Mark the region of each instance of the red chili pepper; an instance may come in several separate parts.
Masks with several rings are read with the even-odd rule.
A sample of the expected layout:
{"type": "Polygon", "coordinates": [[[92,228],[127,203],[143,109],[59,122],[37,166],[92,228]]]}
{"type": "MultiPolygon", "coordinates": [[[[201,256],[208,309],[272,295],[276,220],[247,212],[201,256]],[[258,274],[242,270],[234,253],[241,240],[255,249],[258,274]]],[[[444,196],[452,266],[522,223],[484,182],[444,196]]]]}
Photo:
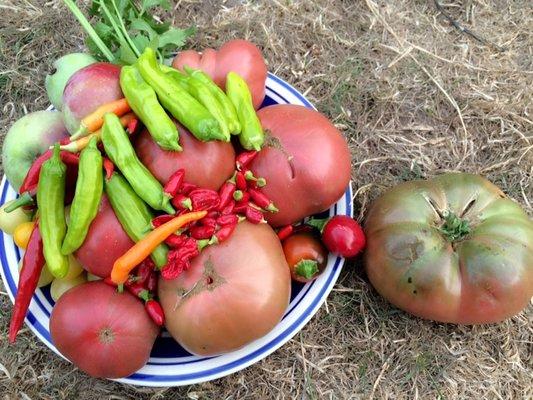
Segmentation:
{"type": "Polygon", "coordinates": [[[260,224],[258,223],[264,222],[263,213],[259,210],[257,208],[253,207],[249,204],[245,212],[246,219],[250,222],[256,224],[260,224]]]}
{"type": "Polygon", "coordinates": [[[209,239],[215,232],[215,226],[207,226],[203,225],[205,226],[195,226],[191,227],[189,231],[192,238],[199,240],[205,239],[209,239]]]}
{"type": "Polygon", "coordinates": [[[61,151],[60,153],[61,159],[65,164],[70,165],[78,165],[79,163],[79,155],[77,154],[66,151],[61,151]]]}
{"type": "Polygon", "coordinates": [[[235,180],[236,188],[239,190],[243,191],[247,189],[247,183],[243,172],[242,171],[238,171],[235,175],[235,180]]]}
{"type": "Polygon", "coordinates": [[[137,268],[137,275],[138,279],[137,282],[145,287],[146,287],[147,282],[152,272],[155,268],[155,265],[151,258],[147,257],[137,268]]]}
{"type": "Polygon", "coordinates": [[[171,220],[175,217],[174,215],[164,214],[165,215],[160,215],[153,218],[151,222],[152,227],[155,228],[156,228],[167,222],[171,220]]]}
{"type": "MultiPolygon", "coordinates": [[[[189,269],[190,265],[190,261],[186,260],[173,260],[171,261],[169,256],[169,260],[165,266],[161,270],[161,275],[163,279],[167,280],[171,280],[176,278],[185,270],[189,269]]],[[[168,255],[170,256],[171,251],[168,255]]]]}
{"type": "Polygon", "coordinates": [[[137,129],[139,125],[139,120],[136,118],[132,118],[128,123],[126,128],[129,134],[134,134],[137,129]]]}
{"type": "Polygon", "coordinates": [[[164,192],[173,197],[180,191],[183,184],[185,173],[185,169],[179,169],[172,174],[167,182],[164,187],[164,192]]]}
{"type": "Polygon", "coordinates": [[[247,151],[239,154],[236,158],[236,166],[239,171],[248,166],[253,160],[257,155],[259,153],[256,151],[247,151]]]}
{"type": "Polygon", "coordinates": [[[192,203],[191,199],[184,194],[176,194],[172,199],[171,201],[174,207],[179,210],[189,210],[189,212],[192,208],[192,203]]]}
{"type": "Polygon", "coordinates": [[[112,161],[106,157],[104,157],[103,160],[103,166],[106,173],[106,180],[109,180],[112,176],[114,172],[115,167],[112,161]]]}
{"type": "Polygon", "coordinates": [[[234,192],[234,200],[238,202],[240,202],[247,203],[250,199],[250,195],[249,193],[245,191],[238,190],[234,192]]]}
{"type": "Polygon", "coordinates": [[[289,237],[293,232],[294,231],[294,227],[291,225],[286,225],[286,226],[282,228],[278,231],[277,235],[280,241],[282,241],[289,237]]]}
{"type": "Polygon", "coordinates": [[[217,218],[208,218],[206,217],[201,220],[200,219],[200,224],[207,227],[211,227],[214,229],[216,228],[217,224],[217,218]]]}
{"type": "Polygon", "coordinates": [[[247,208],[248,208],[248,201],[237,201],[235,205],[233,211],[236,214],[243,214],[245,213],[247,208]]]}
{"type": "Polygon", "coordinates": [[[201,222],[205,220],[214,219],[218,218],[219,214],[219,212],[214,210],[210,211],[209,211],[203,219],[199,221],[201,222]]]}
{"type": "MultiPolygon", "coordinates": [[[[338,254],[345,258],[354,257],[363,250],[366,244],[366,238],[364,232],[359,224],[351,217],[344,215],[337,215],[326,221],[321,230],[323,243],[330,252],[338,254]]],[[[316,219],[314,225],[312,221],[307,221],[313,226],[317,226],[316,219]]]]}
{"type": "Polygon", "coordinates": [[[219,210],[221,210],[228,205],[233,198],[233,195],[236,189],[236,184],[230,181],[228,181],[223,184],[218,193],[220,198],[220,203],[218,209],[219,210]]]}
{"type": "Polygon", "coordinates": [[[164,313],[162,308],[160,304],[156,301],[152,299],[151,299],[145,302],[145,309],[148,314],[154,323],[158,326],[163,326],[165,321],[164,313]]]}
{"type": "Polygon", "coordinates": [[[16,336],[22,325],[40,277],[42,269],[45,263],[42,240],[38,226],[38,223],[36,223],[30,236],[27,248],[23,258],[23,263],[19,278],[18,288],[11,317],[9,329],[9,342],[14,344],[16,336]]]}
{"type": "Polygon", "coordinates": [[[218,244],[223,242],[227,240],[231,235],[235,229],[237,225],[237,223],[233,224],[224,226],[216,232],[213,236],[210,241],[210,244],[218,244]]]}
{"type": "Polygon", "coordinates": [[[228,215],[233,213],[234,212],[235,202],[233,199],[220,211],[221,216],[222,215],[228,215]]]}
{"type": "Polygon", "coordinates": [[[150,298],[150,294],[148,290],[142,285],[138,283],[132,283],[126,282],[125,286],[128,291],[136,297],[146,301],[150,298]]]}
{"type": "Polygon", "coordinates": [[[220,202],[220,199],[217,192],[213,190],[209,189],[196,189],[188,193],[192,203],[192,209],[195,211],[212,210],[217,208],[220,202]]]}
{"type": "Polygon", "coordinates": [[[40,170],[43,163],[51,157],[52,152],[49,148],[41,156],[37,157],[29,169],[23,182],[19,189],[20,193],[26,192],[37,187],[39,178],[40,170]]]}
{"type": "Polygon", "coordinates": [[[184,182],[183,182],[180,193],[186,195],[187,195],[192,191],[198,188],[198,186],[190,183],[184,182]]]}
{"type": "Polygon", "coordinates": [[[238,222],[238,216],[234,214],[228,214],[230,215],[225,215],[221,216],[216,220],[217,224],[221,226],[237,224],[238,222]]]}
{"type": "Polygon", "coordinates": [[[165,241],[165,243],[169,246],[173,248],[177,248],[183,244],[187,237],[185,235],[181,235],[171,234],[165,241]]]}
{"type": "Polygon", "coordinates": [[[103,281],[105,283],[108,285],[116,288],[117,286],[118,285],[114,282],[113,281],[109,275],[108,277],[104,278],[103,281]]]}
{"type": "Polygon", "coordinates": [[[154,271],[152,271],[146,283],[146,287],[150,292],[155,293],[157,289],[158,281],[158,276],[156,272],[154,271]]]}
{"type": "Polygon", "coordinates": [[[261,192],[255,189],[254,189],[249,188],[248,192],[252,200],[260,207],[270,212],[274,213],[279,211],[278,209],[268,197],[261,192]]]}

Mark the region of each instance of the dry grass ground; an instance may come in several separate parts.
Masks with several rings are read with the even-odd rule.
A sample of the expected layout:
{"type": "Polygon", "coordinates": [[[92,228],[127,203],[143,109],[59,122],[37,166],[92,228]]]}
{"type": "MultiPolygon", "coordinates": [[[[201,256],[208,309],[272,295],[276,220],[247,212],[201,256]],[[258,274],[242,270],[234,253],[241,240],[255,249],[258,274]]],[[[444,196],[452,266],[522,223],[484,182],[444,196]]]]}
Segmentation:
{"type": "MultiPolygon", "coordinates": [[[[356,215],[362,220],[369,204],[382,190],[403,180],[432,176],[443,171],[458,170],[484,174],[533,213],[533,127],[531,109],[533,68],[531,3],[526,0],[469,0],[448,2],[446,12],[501,48],[483,44],[453,28],[430,0],[345,0],[223,2],[178,0],[173,19],[180,27],[195,22],[200,30],[193,47],[216,46],[232,37],[250,38],[262,48],[270,69],[301,90],[344,131],[349,140],[353,158],[356,215]]],[[[25,330],[15,346],[5,344],[10,303],[5,293],[1,293],[0,346],[0,396],[7,399],[186,398],[193,399],[374,398],[523,399],[532,397],[533,334],[532,307],[516,317],[495,326],[462,327],[425,321],[409,316],[389,305],[368,284],[358,260],[347,264],[326,305],[294,339],[262,362],[229,377],[190,387],[159,390],[129,387],[101,380],[90,379],[54,355],[25,330]]],[[[58,0],[0,0],[0,82],[1,130],[4,135],[11,123],[26,112],[45,108],[44,76],[53,60],[63,54],[80,49],[83,34],[58,0]]]]}

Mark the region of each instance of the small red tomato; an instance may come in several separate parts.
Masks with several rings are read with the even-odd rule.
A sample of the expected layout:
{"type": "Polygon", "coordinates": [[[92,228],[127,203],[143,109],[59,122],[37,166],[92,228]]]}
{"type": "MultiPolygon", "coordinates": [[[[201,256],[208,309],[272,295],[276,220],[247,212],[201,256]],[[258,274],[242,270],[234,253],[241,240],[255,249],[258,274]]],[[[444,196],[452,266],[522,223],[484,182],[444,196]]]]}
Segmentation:
{"type": "Polygon", "coordinates": [[[348,216],[342,215],[338,215],[331,218],[325,225],[322,232],[322,240],[329,251],[340,255],[345,258],[354,257],[363,250],[366,244],[365,234],[359,224],[353,219],[348,216]]]}
{"type": "Polygon", "coordinates": [[[292,279],[296,281],[305,283],[316,279],[323,271],[327,264],[328,251],[321,242],[310,233],[299,233],[288,237],[283,243],[283,249],[290,271],[292,279]]]}

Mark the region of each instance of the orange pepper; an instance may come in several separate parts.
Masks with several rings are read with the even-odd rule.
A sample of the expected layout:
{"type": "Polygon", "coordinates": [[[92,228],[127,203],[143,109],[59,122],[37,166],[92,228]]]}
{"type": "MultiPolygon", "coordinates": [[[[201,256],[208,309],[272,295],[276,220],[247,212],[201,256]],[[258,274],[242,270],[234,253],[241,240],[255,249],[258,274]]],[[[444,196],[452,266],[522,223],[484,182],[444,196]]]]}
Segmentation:
{"type": "MultiPolygon", "coordinates": [[[[64,150],[75,153],[79,152],[87,146],[90,141],[92,137],[96,136],[100,141],[101,135],[101,129],[98,130],[86,136],[80,138],[64,145],[60,146],[61,150],[64,150]]],[[[135,114],[131,112],[124,115],[120,118],[121,126],[125,127],[129,125],[131,121],[138,119],[135,114]]]]}
{"type": "Polygon", "coordinates": [[[74,140],[96,131],[102,127],[104,120],[103,118],[106,113],[113,113],[120,117],[121,116],[131,111],[131,108],[126,99],[122,98],[102,105],[81,120],[79,129],[70,137],[74,140]]]}
{"type": "Polygon", "coordinates": [[[172,234],[185,225],[189,223],[204,218],[208,211],[198,211],[180,215],[154,229],[132,247],[124,254],[115,261],[111,273],[111,280],[117,285],[125,283],[129,277],[129,273],[139,264],[151,254],[153,250],[172,234]]]}

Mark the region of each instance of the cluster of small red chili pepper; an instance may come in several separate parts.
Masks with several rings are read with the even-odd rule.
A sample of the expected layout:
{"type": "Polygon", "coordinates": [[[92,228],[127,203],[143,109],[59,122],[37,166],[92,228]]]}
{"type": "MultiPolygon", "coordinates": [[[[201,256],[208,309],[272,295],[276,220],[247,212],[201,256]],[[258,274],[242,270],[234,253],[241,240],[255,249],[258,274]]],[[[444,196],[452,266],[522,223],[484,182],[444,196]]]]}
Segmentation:
{"type": "MultiPolygon", "coordinates": [[[[147,313],[156,325],[163,326],[165,320],[164,313],[160,304],[157,300],[154,299],[157,289],[158,279],[157,273],[155,269],[155,265],[151,259],[147,258],[142,263],[137,266],[135,274],[131,275],[124,285],[125,289],[136,297],[144,301],[144,306],[147,313]]],[[[104,282],[114,287],[118,287],[109,277],[104,279],[104,282]]]]}
{"type": "MultiPolygon", "coordinates": [[[[173,234],[165,241],[170,248],[167,264],[161,270],[162,277],[166,279],[174,279],[190,267],[191,260],[200,254],[201,250],[209,245],[222,243],[229,238],[241,220],[246,220],[256,224],[265,222],[264,212],[278,212],[277,208],[260,190],[266,183],[265,179],[255,177],[247,167],[257,154],[256,150],[240,153],[236,160],[236,170],[232,178],[225,182],[218,191],[198,187],[184,181],[185,171],[181,169],[175,172],[170,178],[164,187],[164,191],[172,200],[173,206],[178,210],[177,214],[193,211],[208,211],[207,215],[202,219],[188,226],[179,234],[173,234]]],[[[173,215],[159,215],[152,220],[152,227],[157,227],[173,218],[173,215]]]]}

